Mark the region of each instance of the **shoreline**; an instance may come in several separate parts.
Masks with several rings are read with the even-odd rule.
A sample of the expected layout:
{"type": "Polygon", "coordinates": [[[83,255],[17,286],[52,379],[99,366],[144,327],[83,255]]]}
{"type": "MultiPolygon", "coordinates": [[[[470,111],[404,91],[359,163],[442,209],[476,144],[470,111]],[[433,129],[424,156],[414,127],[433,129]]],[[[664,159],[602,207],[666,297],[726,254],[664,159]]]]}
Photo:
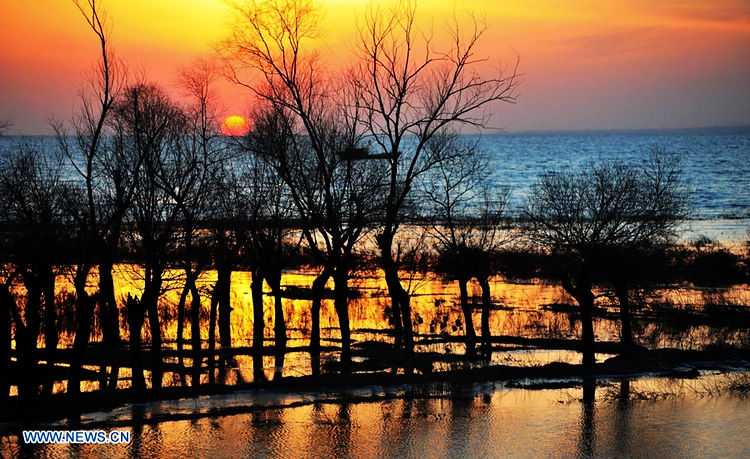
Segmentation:
{"type": "MultiPolygon", "coordinates": [[[[334,394],[342,391],[372,388],[396,388],[400,386],[412,386],[416,389],[438,384],[474,385],[479,383],[504,382],[510,388],[533,389],[560,388],[561,380],[568,386],[579,387],[577,381],[586,379],[615,380],[627,380],[648,377],[664,377],[684,379],[693,379],[706,372],[739,373],[750,371],[750,351],[731,348],[706,351],[689,351],[673,349],[639,350],[629,354],[616,356],[596,365],[592,371],[586,371],[582,365],[556,362],[541,366],[523,367],[499,365],[417,374],[395,374],[390,371],[346,374],[332,373],[313,376],[281,377],[272,381],[227,385],[202,385],[197,388],[167,387],[158,392],[137,396],[130,388],[116,392],[96,391],[74,396],[59,394],[33,401],[12,397],[3,408],[0,417],[0,433],[8,435],[25,425],[57,425],[61,422],[68,426],[85,427],[117,427],[238,414],[281,407],[251,404],[178,413],[165,412],[153,414],[148,417],[119,420],[97,420],[91,416],[120,409],[142,407],[146,404],[181,400],[198,402],[206,397],[219,396],[241,397],[274,392],[283,395],[304,397],[305,394],[334,394]]],[[[284,407],[317,403],[312,397],[284,407]]],[[[384,400],[377,398],[346,399],[351,403],[384,400]]],[[[324,399],[320,403],[335,403],[336,399],[324,399]]]]}

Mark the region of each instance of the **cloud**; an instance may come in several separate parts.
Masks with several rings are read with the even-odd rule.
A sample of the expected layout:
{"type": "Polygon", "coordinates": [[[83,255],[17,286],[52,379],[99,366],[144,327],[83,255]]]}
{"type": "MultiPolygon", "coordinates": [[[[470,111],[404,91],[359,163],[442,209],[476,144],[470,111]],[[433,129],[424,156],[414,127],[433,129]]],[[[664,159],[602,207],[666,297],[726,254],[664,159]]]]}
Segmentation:
{"type": "Polygon", "coordinates": [[[731,24],[740,24],[745,25],[750,18],[750,3],[745,0],[730,0],[709,2],[692,0],[681,0],[677,1],[657,2],[650,3],[643,7],[644,11],[652,11],[658,15],[679,20],[687,20],[697,22],[713,22],[731,24]]]}
{"type": "Polygon", "coordinates": [[[676,46],[683,46],[691,40],[690,34],[684,29],[669,28],[661,26],[638,26],[634,27],[618,26],[598,31],[561,38],[552,43],[566,52],[577,57],[594,58],[599,58],[625,54],[651,52],[658,49],[676,46]]]}

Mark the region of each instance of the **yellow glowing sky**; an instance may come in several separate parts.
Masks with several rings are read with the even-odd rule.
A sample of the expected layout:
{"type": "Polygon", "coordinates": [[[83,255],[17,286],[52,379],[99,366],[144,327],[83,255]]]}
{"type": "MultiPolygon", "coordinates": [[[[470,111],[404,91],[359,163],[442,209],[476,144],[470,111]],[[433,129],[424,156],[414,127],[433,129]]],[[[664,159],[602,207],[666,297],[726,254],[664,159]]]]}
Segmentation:
{"type": "MultiPolygon", "coordinates": [[[[455,10],[460,14],[469,8],[485,18],[489,29],[479,53],[504,63],[519,54],[524,78],[517,106],[500,108],[493,123],[512,130],[667,127],[739,124],[750,124],[750,3],[745,0],[691,1],[601,0],[421,1],[419,8],[420,24],[425,29],[432,29],[437,41],[442,40],[445,21],[455,10]]],[[[96,42],[71,2],[62,0],[29,3],[22,0],[2,0],[0,10],[0,119],[10,119],[18,133],[45,133],[48,116],[67,118],[74,108],[82,77],[96,58],[96,42]]],[[[112,28],[111,43],[130,69],[137,69],[168,86],[174,86],[177,68],[188,64],[192,59],[212,53],[213,45],[226,37],[232,9],[223,0],[101,0],[112,28]]],[[[322,20],[320,42],[326,60],[333,69],[349,61],[356,21],[369,2],[353,0],[321,0],[322,20]]],[[[227,113],[247,113],[250,95],[224,82],[219,90],[227,113]]]]}

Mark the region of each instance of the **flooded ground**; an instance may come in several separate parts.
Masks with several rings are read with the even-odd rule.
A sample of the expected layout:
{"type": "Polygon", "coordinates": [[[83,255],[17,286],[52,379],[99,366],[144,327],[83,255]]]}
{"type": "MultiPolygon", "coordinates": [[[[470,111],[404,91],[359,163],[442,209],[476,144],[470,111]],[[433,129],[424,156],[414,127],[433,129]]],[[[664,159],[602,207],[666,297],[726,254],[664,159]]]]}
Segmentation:
{"type": "Polygon", "coordinates": [[[736,388],[748,386],[750,373],[726,373],[706,372],[694,379],[642,377],[632,381],[598,380],[596,386],[576,380],[546,383],[551,389],[530,381],[460,385],[435,384],[426,386],[390,387],[372,386],[326,393],[310,392],[257,391],[191,399],[137,404],[111,412],[83,415],[79,424],[59,423],[35,427],[54,429],[127,429],[133,433],[130,445],[23,445],[15,433],[5,436],[0,447],[3,456],[67,457],[82,455],[105,457],[413,457],[597,456],[678,457],[748,457],[747,427],[750,423],[750,396],[736,388]]]}
{"type": "MultiPolygon", "coordinates": [[[[492,335],[509,335],[533,337],[577,337],[580,332],[576,317],[578,311],[575,301],[556,283],[539,280],[520,282],[497,276],[490,280],[493,304],[490,319],[492,335]]],[[[408,284],[411,297],[414,333],[421,335],[464,336],[465,326],[459,303],[458,283],[444,281],[434,274],[413,278],[408,284]]],[[[350,319],[352,330],[360,334],[359,339],[392,340],[387,334],[392,330],[387,287],[381,271],[357,273],[350,281],[350,287],[358,296],[350,300],[350,319]]],[[[737,285],[726,288],[699,288],[688,286],[663,287],[649,291],[647,300],[652,302],[657,298],[664,304],[677,308],[693,310],[707,304],[750,305],[750,285],[737,285]]],[[[287,334],[290,339],[308,340],[311,321],[309,299],[292,298],[294,294],[309,289],[316,275],[313,270],[289,270],[282,275],[282,287],[293,292],[282,299],[287,334]]],[[[251,273],[244,271],[234,271],[231,278],[231,334],[233,348],[252,344],[253,316],[251,290],[251,273]]],[[[159,305],[163,342],[174,345],[177,336],[177,305],[184,280],[182,271],[167,271],[165,289],[159,305]]],[[[128,295],[140,296],[142,288],[142,270],[135,266],[122,264],[114,268],[116,296],[120,303],[121,338],[126,340],[129,335],[123,303],[128,295]]],[[[602,308],[594,323],[598,341],[619,340],[619,326],[608,319],[616,319],[616,301],[607,296],[612,292],[598,291],[597,304],[602,308]]],[[[339,339],[338,322],[331,299],[323,299],[321,310],[321,333],[323,339],[339,339]]],[[[207,270],[199,279],[198,285],[201,296],[201,323],[207,322],[211,291],[217,279],[215,270],[207,270]]],[[[272,341],[274,326],[274,301],[266,285],[264,300],[264,338],[272,341]]],[[[71,274],[58,274],[55,293],[62,303],[73,294],[71,274]]],[[[476,308],[473,316],[475,328],[479,335],[481,289],[475,281],[468,284],[469,295],[476,308]]],[[[67,315],[60,317],[63,328],[58,347],[69,347],[72,343],[72,330],[65,330],[67,315]]],[[[97,277],[94,269],[88,280],[88,290],[93,294],[97,289],[97,277]]],[[[184,334],[186,339],[191,336],[190,322],[186,319],[184,334]]],[[[25,296],[23,285],[19,283],[15,287],[16,295],[25,296]]],[[[101,330],[96,328],[92,336],[93,341],[101,341],[101,330]]],[[[208,327],[201,326],[201,339],[208,340],[208,327]]],[[[143,326],[144,339],[148,342],[149,328],[143,326]]],[[[331,279],[326,287],[334,288],[331,279]]],[[[191,300],[187,295],[187,310],[191,300]]]]}
{"type": "MultiPolygon", "coordinates": [[[[709,345],[750,347],[750,332],[743,325],[750,317],[745,305],[750,304],[750,287],[742,285],[723,289],[704,289],[681,286],[653,291],[669,308],[661,310],[645,309],[635,312],[634,331],[636,342],[649,348],[702,349],[709,345]],[[709,316],[702,308],[708,303],[742,307],[745,322],[734,320],[723,311],[709,316]],[[691,315],[683,318],[675,312],[691,315]]],[[[519,337],[537,339],[577,340],[580,335],[579,310],[559,285],[540,281],[516,282],[497,277],[491,280],[493,307],[490,313],[490,326],[493,337],[519,337]]],[[[410,287],[412,294],[413,324],[417,339],[416,352],[445,357],[434,359],[433,370],[438,371],[465,368],[469,363],[456,358],[465,354],[465,321],[459,305],[458,287],[435,276],[413,278],[410,287]]],[[[310,352],[293,350],[309,345],[310,315],[310,299],[282,298],[288,338],[284,352],[257,358],[240,354],[235,356],[226,371],[216,374],[217,381],[229,385],[254,381],[256,367],[262,367],[265,379],[312,375],[310,352]]],[[[357,353],[378,343],[393,343],[387,292],[381,273],[360,273],[350,282],[359,295],[349,302],[355,363],[364,361],[357,353]]],[[[539,348],[532,344],[504,343],[495,347],[490,360],[470,365],[500,364],[514,366],[538,366],[553,362],[581,363],[581,354],[573,349],[539,348]]],[[[231,317],[232,344],[234,348],[251,347],[254,321],[250,285],[250,272],[233,272],[231,293],[233,309],[231,317]]],[[[597,341],[618,341],[620,327],[617,309],[605,294],[599,298],[594,324],[597,341]]],[[[166,348],[175,350],[177,336],[176,305],[181,291],[174,288],[165,292],[161,301],[162,334],[166,348]]],[[[122,305],[127,294],[140,294],[140,269],[131,265],[120,265],[115,268],[115,286],[122,305]]],[[[323,300],[321,312],[322,346],[338,347],[339,343],[338,321],[331,300],[323,300]]],[[[284,273],[281,284],[288,289],[309,289],[316,272],[296,270],[284,273]]],[[[264,302],[265,339],[267,347],[274,344],[274,300],[267,290],[264,302]]],[[[210,290],[216,279],[216,271],[207,271],[200,279],[203,309],[201,323],[206,324],[210,300],[210,290]]],[[[469,294],[476,307],[474,314],[475,332],[479,335],[481,292],[478,285],[470,283],[469,294]]],[[[163,386],[189,385],[191,379],[183,374],[165,371],[163,386]]],[[[70,279],[60,274],[57,281],[58,297],[71,293],[70,279]]],[[[119,368],[118,388],[130,388],[130,368],[119,368]]],[[[338,360],[338,353],[334,350],[321,353],[321,363],[338,360]]],[[[127,340],[128,331],[124,308],[121,312],[121,336],[127,340]]],[[[63,333],[58,347],[70,347],[73,335],[63,333]]],[[[168,285],[181,285],[181,272],[174,272],[165,277],[173,279],[168,285]]],[[[99,382],[88,381],[81,386],[84,391],[98,390],[99,382]]],[[[65,392],[67,381],[55,382],[54,393],[65,392]]],[[[171,365],[179,362],[176,355],[167,353],[164,360],[171,365]]],[[[202,327],[202,348],[207,349],[207,327],[202,327]]],[[[92,292],[97,288],[95,271],[88,281],[92,292]]],[[[190,323],[186,322],[184,336],[190,337],[190,323]]],[[[599,353],[597,360],[601,361],[612,355],[599,353]]],[[[144,325],[145,342],[149,341],[149,329],[144,325]]],[[[209,382],[208,373],[201,376],[202,382],[209,382]]],[[[100,333],[94,333],[94,342],[101,339],[100,333]]],[[[97,366],[87,366],[87,370],[98,371],[97,366]]],[[[184,364],[191,365],[190,357],[185,357],[184,364]]],[[[17,394],[17,387],[11,387],[11,395],[17,394]]],[[[20,285],[17,294],[24,294],[20,285]]]]}

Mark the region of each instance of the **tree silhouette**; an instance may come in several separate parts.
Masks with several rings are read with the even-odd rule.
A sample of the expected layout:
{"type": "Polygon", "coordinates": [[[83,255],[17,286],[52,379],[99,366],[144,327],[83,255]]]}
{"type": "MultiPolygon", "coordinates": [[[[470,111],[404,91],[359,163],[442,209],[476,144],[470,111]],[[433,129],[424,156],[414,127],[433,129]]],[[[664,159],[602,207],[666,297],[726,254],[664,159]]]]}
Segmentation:
{"type": "MultiPolygon", "coordinates": [[[[185,283],[178,305],[178,350],[182,349],[183,336],[184,310],[187,293],[191,296],[190,313],[192,362],[193,368],[192,385],[199,386],[202,362],[200,326],[201,296],[196,282],[201,273],[208,267],[211,260],[209,247],[210,239],[197,230],[213,217],[212,195],[211,190],[215,184],[215,176],[225,167],[228,156],[227,149],[220,140],[217,119],[215,98],[212,85],[217,76],[216,68],[208,61],[196,61],[191,67],[183,68],[180,73],[180,81],[189,102],[178,117],[184,117],[184,131],[174,139],[163,153],[165,157],[162,167],[157,169],[158,182],[179,212],[179,227],[182,243],[179,249],[182,268],[185,274],[185,283]]],[[[209,321],[209,347],[212,352],[215,345],[216,303],[212,302],[209,321]]],[[[209,370],[209,377],[213,381],[213,371],[209,370]]],[[[213,364],[213,352],[208,353],[213,364]]]]}
{"type": "Polygon", "coordinates": [[[342,339],[342,364],[348,368],[350,356],[350,337],[348,308],[349,294],[348,280],[355,263],[354,249],[374,218],[380,194],[382,170],[377,164],[347,158],[342,152],[352,149],[358,142],[356,134],[347,127],[346,120],[336,117],[336,113],[329,113],[307,125],[302,133],[295,131],[291,112],[269,104],[267,111],[259,113],[255,120],[255,134],[251,134],[253,152],[268,162],[286,185],[291,203],[295,206],[304,238],[314,259],[323,268],[313,285],[313,299],[311,347],[319,348],[319,311],[322,288],[330,276],[334,279],[334,307],[338,316],[342,339]],[[307,135],[307,126],[315,131],[313,135],[307,135]]]}
{"type": "MultiPolygon", "coordinates": [[[[243,196],[249,222],[248,254],[251,260],[251,266],[258,267],[261,283],[264,279],[271,289],[274,299],[274,336],[277,347],[285,347],[287,339],[281,287],[282,270],[287,267],[293,255],[294,247],[290,240],[292,233],[289,222],[296,220],[296,208],[289,195],[287,184],[267,161],[268,150],[263,148],[262,153],[256,147],[251,149],[250,157],[245,161],[246,167],[243,174],[244,191],[243,196]]],[[[251,133],[256,142],[263,134],[257,129],[251,133]]]]}
{"type": "MultiPolygon", "coordinates": [[[[287,339],[287,334],[283,308],[281,282],[282,270],[290,265],[296,246],[291,241],[295,231],[291,223],[297,220],[296,208],[289,195],[288,186],[269,161],[271,157],[283,156],[289,140],[285,132],[276,130],[259,115],[253,128],[246,137],[237,139],[233,146],[239,153],[231,170],[224,170],[219,193],[228,224],[220,231],[221,245],[225,246],[230,241],[236,246],[235,253],[241,253],[240,261],[251,270],[252,283],[251,288],[253,307],[253,339],[254,355],[260,356],[262,352],[265,324],[263,294],[264,281],[270,286],[274,301],[274,335],[277,351],[283,354],[287,339]]],[[[256,371],[255,379],[263,378],[262,371],[256,371]]],[[[228,252],[228,256],[236,256],[228,252]]]]}
{"type": "MultiPolygon", "coordinates": [[[[108,140],[109,117],[124,81],[124,69],[111,50],[106,16],[93,0],[83,3],[78,1],[74,2],[90,28],[96,36],[100,50],[100,57],[88,78],[88,85],[81,93],[79,108],[72,121],[73,136],[69,136],[63,123],[53,123],[59,146],[82,181],[79,199],[68,204],[69,211],[74,218],[79,244],[74,282],[76,293],[78,324],[74,346],[74,360],[71,365],[70,393],[79,393],[80,362],[89,338],[95,303],[85,290],[87,280],[93,267],[98,267],[99,287],[98,297],[104,344],[112,350],[120,347],[119,311],[116,298],[112,270],[120,243],[123,218],[132,198],[135,183],[132,177],[139,164],[122,155],[108,140]]],[[[111,390],[117,385],[118,367],[112,366],[109,384],[111,390]]]]}
{"type": "MultiPolygon", "coordinates": [[[[355,127],[357,114],[351,112],[346,93],[338,90],[340,83],[322,73],[314,54],[306,54],[304,44],[315,32],[317,17],[310,3],[302,0],[250,2],[236,7],[241,19],[234,28],[232,37],[226,44],[225,54],[231,75],[235,81],[248,87],[266,104],[266,114],[255,121],[275,123],[288,139],[288,148],[269,151],[283,154],[268,158],[287,185],[300,218],[303,236],[319,264],[324,267],[313,287],[314,294],[320,293],[328,277],[333,277],[335,285],[335,307],[342,335],[342,362],[346,369],[350,359],[350,338],[348,308],[348,281],[353,262],[353,250],[373,215],[375,190],[380,186],[379,168],[373,164],[366,165],[347,156],[347,152],[360,148],[361,136],[355,127]],[[242,72],[249,70],[259,74],[261,83],[246,84],[242,72]]],[[[319,346],[318,311],[313,310],[312,348],[319,346]]]]}
{"type": "Polygon", "coordinates": [[[436,133],[426,145],[426,154],[437,159],[435,165],[420,177],[426,205],[425,210],[430,222],[430,233],[435,241],[438,257],[436,270],[450,280],[455,280],[459,283],[461,309],[463,313],[467,343],[467,355],[475,352],[476,336],[472,315],[473,307],[469,302],[467,284],[472,278],[476,278],[482,289],[481,331],[484,345],[489,349],[490,341],[489,315],[491,304],[489,279],[495,271],[492,261],[498,249],[509,238],[508,233],[501,231],[501,217],[507,202],[508,188],[501,186],[493,187],[489,182],[487,156],[476,150],[475,145],[463,143],[456,133],[436,133]]]}
{"type": "Polygon", "coordinates": [[[175,250],[177,228],[181,210],[171,193],[170,172],[182,172],[173,166],[187,133],[184,113],[174,104],[158,86],[147,83],[137,83],[126,88],[115,105],[113,113],[117,148],[141,164],[134,176],[135,183],[132,203],[127,213],[127,247],[143,266],[143,293],[139,299],[129,298],[127,308],[131,350],[134,359],[133,384],[138,391],[145,388],[140,360],[141,329],[147,313],[151,340],[151,357],[152,387],[159,389],[162,383],[162,341],[158,305],[164,281],[163,277],[169,257],[175,250]]]}
{"type": "Polygon", "coordinates": [[[394,242],[405,218],[404,209],[417,177],[434,166],[434,158],[425,151],[432,137],[448,128],[456,129],[467,126],[480,129],[488,124],[490,107],[496,102],[514,102],[518,83],[517,64],[506,71],[499,69],[486,76],[479,69],[488,60],[474,55],[487,27],[473,16],[470,28],[463,28],[456,17],[447,27],[450,45],[443,49],[437,49],[428,32],[421,31],[416,24],[416,1],[400,2],[390,10],[372,8],[367,14],[359,31],[357,64],[350,75],[359,112],[358,126],[371,136],[376,152],[387,159],[387,189],[382,212],[384,221],[377,235],[381,267],[384,271],[394,311],[397,315],[396,333],[403,336],[403,345],[409,353],[413,346],[410,299],[399,278],[399,254],[394,251],[394,242]]]}
{"type": "MultiPolygon", "coordinates": [[[[19,355],[20,375],[19,393],[23,396],[35,396],[37,391],[36,358],[33,354],[40,332],[44,331],[45,347],[48,351],[54,350],[58,344],[57,315],[55,301],[56,268],[66,257],[64,250],[67,241],[65,203],[69,190],[62,178],[62,157],[46,150],[42,145],[22,143],[4,157],[0,166],[0,195],[4,196],[3,223],[4,230],[2,245],[3,262],[12,264],[13,270],[6,280],[4,289],[8,289],[14,280],[19,279],[26,289],[26,300],[22,316],[14,298],[5,297],[6,303],[15,324],[15,336],[19,355]]],[[[43,393],[50,394],[52,389],[51,380],[44,380],[43,393]]]]}
{"type": "MultiPolygon", "coordinates": [[[[626,254],[632,250],[669,239],[673,236],[676,225],[683,217],[687,198],[676,161],[668,160],[661,152],[655,152],[636,166],[617,161],[593,162],[576,172],[550,172],[543,175],[532,189],[523,212],[528,222],[528,235],[533,241],[559,257],[559,275],[563,288],[580,304],[584,366],[591,367],[594,363],[594,332],[593,328],[594,282],[603,277],[600,270],[622,261],[617,254],[626,254]]],[[[614,271],[616,289],[628,280],[626,271],[614,271]]],[[[629,327],[629,304],[621,298],[621,307],[626,313],[626,334],[629,327]]]]}

